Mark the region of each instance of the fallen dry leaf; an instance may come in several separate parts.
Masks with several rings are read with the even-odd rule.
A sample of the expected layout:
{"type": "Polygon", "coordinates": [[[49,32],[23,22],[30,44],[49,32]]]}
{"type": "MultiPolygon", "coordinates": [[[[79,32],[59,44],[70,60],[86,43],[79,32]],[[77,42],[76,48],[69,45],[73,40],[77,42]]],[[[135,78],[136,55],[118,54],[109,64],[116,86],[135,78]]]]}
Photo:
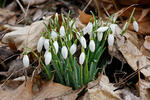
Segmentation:
{"type": "Polygon", "coordinates": [[[78,10],[79,14],[79,19],[81,22],[82,23],[87,25],[90,20],[91,18],[93,22],[94,20],[92,16],[92,15],[87,14],[84,12],[80,10],[78,10]]]}
{"type": "MultiPolygon", "coordinates": [[[[127,34],[130,34],[126,32],[124,35],[125,36],[120,36],[121,30],[118,26],[116,29],[116,39],[115,43],[116,42],[114,47],[116,46],[123,56],[127,62],[132,68],[133,70],[137,70],[137,61],[139,61],[139,65],[141,69],[142,68],[148,65],[150,65],[150,63],[149,59],[145,56],[144,56],[140,50],[140,48],[139,48],[133,43],[132,42],[129,38],[131,37],[127,34]]],[[[145,68],[140,71],[145,75],[145,77],[149,77],[150,75],[150,68],[148,67],[149,68],[145,68]]],[[[111,51],[113,50],[109,48],[110,52],[111,51]]],[[[136,40],[136,39],[137,38],[133,39],[136,40]]]]}
{"type": "Polygon", "coordinates": [[[46,2],[46,0],[22,0],[22,2],[26,5],[28,5],[30,2],[30,5],[35,5],[40,4],[46,2]]]}
{"type": "MultiPolygon", "coordinates": [[[[5,35],[2,40],[3,43],[7,43],[11,45],[8,45],[11,47],[9,48],[16,47],[17,49],[18,50],[23,51],[25,46],[26,46],[34,50],[36,49],[37,42],[40,36],[40,33],[44,31],[45,29],[45,25],[43,23],[44,21],[38,21],[33,23],[29,26],[27,26],[22,28],[15,31],[10,32],[5,35]]],[[[49,21],[45,21],[45,23],[46,23],[49,21]]]]}
{"type": "Polygon", "coordinates": [[[9,10],[0,8],[0,23],[1,23],[5,24],[3,23],[14,25],[16,22],[16,14],[13,12],[9,10]]]}
{"type": "Polygon", "coordinates": [[[16,89],[15,90],[1,89],[0,92],[0,98],[3,100],[75,100],[77,97],[77,93],[78,95],[79,91],[73,91],[71,87],[69,87],[62,85],[58,83],[55,83],[51,81],[43,84],[42,86],[38,87],[35,88],[40,88],[40,91],[36,92],[38,93],[33,92],[33,88],[37,83],[32,84],[34,83],[29,79],[21,85],[16,89]]]}

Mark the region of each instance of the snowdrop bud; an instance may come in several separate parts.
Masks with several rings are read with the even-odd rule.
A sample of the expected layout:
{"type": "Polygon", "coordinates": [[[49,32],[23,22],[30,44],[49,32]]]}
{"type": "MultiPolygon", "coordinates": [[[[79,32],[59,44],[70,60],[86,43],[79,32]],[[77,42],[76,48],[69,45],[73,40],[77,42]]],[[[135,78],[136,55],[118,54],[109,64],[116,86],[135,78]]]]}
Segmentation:
{"type": "Polygon", "coordinates": [[[101,32],[99,32],[97,33],[98,41],[101,41],[103,36],[103,33],[101,32]]]}
{"type": "Polygon", "coordinates": [[[37,51],[40,52],[41,52],[42,49],[44,44],[45,38],[42,36],[41,36],[38,42],[37,47],[37,51]]]}
{"type": "Polygon", "coordinates": [[[95,44],[94,40],[90,40],[89,47],[92,53],[93,52],[95,51],[95,44]]]}
{"type": "Polygon", "coordinates": [[[108,39],[108,44],[109,46],[113,46],[114,42],[114,35],[113,34],[109,34],[108,39]]]}
{"type": "Polygon", "coordinates": [[[55,16],[58,20],[58,13],[55,13],[55,16]]]}
{"type": "Polygon", "coordinates": [[[27,55],[24,55],[23,58],[23,63],[24,67],[27,67],[25,68],[29,67],[29,59],[27,55]]]}
{"type": "Polygon", "coordinates": [[[101,27],[96,30],[99,32],[105,32],[108,28],[106,25],[105,27],[101,27]]]}
{"type": "Polygon", "coordinates": [[[137,22],[135,21],[133,21],[133,26],[135,31],[138,32],[139,31],[139,27],[137,22]]]}
{"type": "Polygon", "coordinates": [[[60,29],[60,37],[64,37],[66,35],[64,26],[61,26],[60,29]]]}
{"type": "Polygon", "coordinates": [[[47,54],[49,51],[50,50],[46,50],[44,54],[44,58],[45,58],[47,54]]]}
{"type": "Polygon", "coordinates": [[[55,49],[55,53],[57,54],[59,49],[59,46],[57,41],[54,41],[53,45],[55,49]]]}
{"type": "Polygon", "coordinates": [[[50,63],[52,59],[52,57],[51,52],[47,52],[45,56],[45,63],[46,65],[50,64],[50,63]]]}
{"type": "Polygon", "coordinates": [[[86,48],[86,39],[82,36],[81,35],[80,42],[83,48],[86,48]]]}
{"type": "Polygon", "coordinates": [[[72,55],[76,52],[77,48],[77,45],[74,43],[70,48],[70,52],[72,55]]]}
{"type": "Polygon", "coordinates": [[[110,27],[112,31],[112,35],[113,33],[114,35],[115,31],[117,25],[115,24],[111,24],[110,27]]]}
{"type": "Polygon", "coordinates": [[[51,37],[54,41],[56,37],[57,39],[57,33],[54,31],[51,32],[51,37]]]}
{"type": "Polygon", "coordinates": [[[61,52],[64,59],[66,59],[68,55],[68,50],[66,46],[63,46],[61,52]]]}
{"type": "Polygon", "coordinates": [[[45,39],[44,43],[44,47],[46,50],[49,49],[49,39],[45,39]]]}
{"type": "Polygon", "coordinates": [[[80,55],[79,60],[80,65],[82,65],[84,63],[85,59],[85,53],[83,51],[80,55]]]}

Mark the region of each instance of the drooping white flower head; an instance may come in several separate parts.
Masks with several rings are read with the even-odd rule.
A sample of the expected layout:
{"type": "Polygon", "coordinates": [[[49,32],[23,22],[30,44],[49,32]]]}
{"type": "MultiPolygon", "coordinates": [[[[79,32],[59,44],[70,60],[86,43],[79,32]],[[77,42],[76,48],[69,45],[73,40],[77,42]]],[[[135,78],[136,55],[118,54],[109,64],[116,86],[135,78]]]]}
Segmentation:
{"type": "Polygon", "coordinates": [[[40,52],[41,52],[42,49],[44,44],[45,38],[42,36],[41,36],[38,42],[37,47],[37,51],[40,52]]]}
{"type": "Polygon", "coordinates": [[[50,63],[52,59],[52,57],[51,52],[48,51],[45,55],[45,63],[46,65],[50,64],[50,63]]]}
{"type": "Polygon", "coordinates": [[[45,39],[44,43],[44,47],[46,50],[49,49],[49,39],[45,39]]]}
{"type": "Polygon", "coordinates": [[[74,43],[70,48],[70,52],[72,55],[76,52],[77,48],[77,45],[74,43]]]}
{"type": "Polygon", "coordinates": [[[46,50],[44,54],[44,58],[45,58],[47,54],[49,51],[50,50],[46,50]]]}
{"type": "Polygon", "coordinates": [[[23,64],[25,68],[29,67],[29,59],[27,55],[24,55],[23,58],[23,64]]]}
{"type": "Polygon", "coordinates": [[[68,50],[66,46],[63,46],[61,52],[62,55],[64,59],[66,59],[68,55],[68,50]]]}
{"type": "Polygon", "coordinates": [[[87,26],[83,28],[83,34],[85,35],[87,33],[90,35],[92,33],[93,27],[93,25],[90,21],[87,26]]]}
{"type": "Polygon", "coordinates": [[[83,48],[86,48],[87,44],[86,46],[86,40],[82,35],[80,38],[80,42],[83,48]]]}
{"type": "Polygon", "coordinates": [[[81,66],[84,62],[85,60],[85,54],[86,53],[82,52],[79,57],[79,62],[81,66]]]}
{"type": "Polygon", "coordinates": [[[102,32],[98,32],[97,35],[98,41],[101,41],[103,37],[103,33],[102,32]]]}
{"type": "Polygon", "coordinates": [[[114,42],[114,35],[113,34],[109,34],[108,37],[108,44],[109,46],[113,46],[114,42]]]}
{"type": "MultiPolygon", "coordinates": [[[[72,19],[69,23],[70,28],[71,27],[73,23],[72,19]]],[[[74,23],[73,28],[74,30],[76,27],[74,23]]]]}
{"type": "Polygon", "coordinates": [[[54,31],[51,32],[51,37],[54,41],[56,37],[57,39],[57,33],[54,31]]]}
{"type": "Polygon", "coordinates": [[[64,26],[61,26],[60,29],[60,37],[64,37],[66,34],[64,26]]]}
{"type": "Polygon", "coordinates": [[[101,27],[97,29],[97,32],[104,32],[109,28],[106,26],[102,27],[101,27]]]}
{"type": "Polygon", "coordinates": [[[94,40],[90,40],[89,47],[92,53],[93,52],[95,51],[95,44],[94,40]]]}
{"type": "Polygon", "coordinates": [[[54,41],[53,45],[55,49],[55,53],[57,54],[59,49],[59,46],[57,41],[54,41]]]}
{"type": "Polygon", "coordinates": [[[115,30],[117,25],[115,24],[111,24],[110,27],[112,31],[112,34],[115,34],[115,30]]]}
{"type": "Polygon", "coordinates": [[[138,32],[139,30],[139,26],[137,22],[135,21],[133,21],[133,26],[135,31],[138,32]]]}

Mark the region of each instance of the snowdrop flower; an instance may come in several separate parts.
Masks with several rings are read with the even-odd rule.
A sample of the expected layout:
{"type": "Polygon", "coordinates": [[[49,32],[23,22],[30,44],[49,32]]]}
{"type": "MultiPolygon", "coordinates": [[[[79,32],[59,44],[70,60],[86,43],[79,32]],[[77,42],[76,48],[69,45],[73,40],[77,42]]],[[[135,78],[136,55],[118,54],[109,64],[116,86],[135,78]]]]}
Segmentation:
{"type": "Polygon", "coordinates": [[[49,49],[49,39],[45,39],[44,43],[44,47],[46,50],[49,49]]]}
{"type": "Polygon", "coordinates": [[[57,33],[54,31],[51,32],[51,37],[54,41],[56,37],[57,39],[57,33]]]}
{"type": "Polygon", "coordinates": [[[103,33],[101,32],[99,32],[97,33],[98,41],[101,41],[103,36],[103,33]]]}
{"type": "Polygon", "coordinates": [[[41,36],[38,42],[37,47],[37,51],[40,52],[41,52],[42,49],[44,44],[45,38],[42,36],[41,36]]]}
{"type": "Polygon", "coordinates": [[[95,51],[95,44],[94,40],[90,40],[89,47],[92,53],[93,52],[95,51]]]}
{"type": "Polygon", "coordinates": [[[53,45],[55,49],[55,53],[57,54],[59,49],[59,46],[57,41],[54,41],[53,45]]]}
{"type": "Polygon", "coordinates": [[[84,62],[85,60],[85,54],[86,53],[82,52],[79,57],[79,62],[81,66],[84,62]]]}
{"type": "Polygon", "coordinates": [[[82,36],[81,35],[80,42],[83,48],[86,48],[86,39],[82,36]]]}
{"type": "Polygon", "coordinates": [[[93,25],[90,21],[87,26],[83,28],[83,34],[85,35],[87,33],[90,35],[92,33],[93,27],[93,25]]]}
{"type": "Polygon", "coordinates": [[[97,29],[97,32],[104,32],[109,28],[106,26],[102,27],[101,27],[97,29]]]}
{"type": "Polygon", "coordinates": [[[108,44],[109,46],[113,46],[114,42],[114,35],[113,34],[109,34],[108,39],[108,44]]]}
{"type": "Polygon", "coordinates": [[[66,46],[63,46],[61,52],[64,59],[66,59],[68,55],[68,50],[66,46]]]}
{"type": "Polygon", "coordinates": [[[29,67],[29,59],[27,55],[24,55],[23,58],[23,64],[25,68],[29,67]]]}
{"type": "MultiPolygon", "coordinates": [[[[69,23],[70,28],[71,27],[73,23],[72,19],[69,23]]],[[[74,30],[76,27],[74,23],[73,28],[74,30]]]]}
{"type": "Polygon", "coordinates": [[[48,51],[45,56],[45,63],[46,65],[50,64],[50,63],[52,59],[52,57],[51,52],[48,51]]]}
{"type": "Polygon", "coordinates": [[[138,32],[139,31],[139,27],[137,22],[135,21],[133,21],[133,26],[135,31],[138,32]]]}
{"type": "Polygon", "coordinates": [[[55,16],[58,20],[58,13],[55,13],[55,16]]]}
{"type": "Polygon", "coordinates": [[[112,34],[115,34],[115,30],[117,25],[115,24],[111,24],[110,27],[112,31],[112,34]]]}
{"type": "Polygon", "coordinates": [[[77,45],[74,43],[70,48],[70,52],[72,55],[76,52],[77,48],[77,45]]]}
{"type": "Polygon", "coordinates": [[[44,54],[44,58],[45,58],[47,54],[49,51],[50,50],[46,50],[44,54]]]}
{"type": "Polygon", "coordinates": [[[60,37],[64,37],[66,35],[64,26],[61,26],[60,29],[60,37]]]}

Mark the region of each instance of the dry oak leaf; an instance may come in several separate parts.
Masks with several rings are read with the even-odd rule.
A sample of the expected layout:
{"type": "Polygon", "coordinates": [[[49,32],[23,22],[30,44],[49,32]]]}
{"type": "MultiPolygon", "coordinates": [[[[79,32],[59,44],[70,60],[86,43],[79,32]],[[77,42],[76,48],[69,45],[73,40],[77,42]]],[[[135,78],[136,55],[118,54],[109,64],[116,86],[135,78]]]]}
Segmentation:
{"type": "Polygon", "coordinates": [[[3,43],[6,43],[11,44],[11,47],[15,47],[17,48],[17,50],[23,51],[25,46],[26,46],[34,50],[36,49],[37,43],[40,37],[40,33],[44,31],[45,29],[45,24],[44,26],[43,22],[47,23],[49,21],[44,20],[46,21],[38,21],[33,23],[29,26],[24,27],[15,31],[10,32],[5,35],[2,40],[3,43]],[[12,45],[13,43],[13,46],[12,45]]]}

